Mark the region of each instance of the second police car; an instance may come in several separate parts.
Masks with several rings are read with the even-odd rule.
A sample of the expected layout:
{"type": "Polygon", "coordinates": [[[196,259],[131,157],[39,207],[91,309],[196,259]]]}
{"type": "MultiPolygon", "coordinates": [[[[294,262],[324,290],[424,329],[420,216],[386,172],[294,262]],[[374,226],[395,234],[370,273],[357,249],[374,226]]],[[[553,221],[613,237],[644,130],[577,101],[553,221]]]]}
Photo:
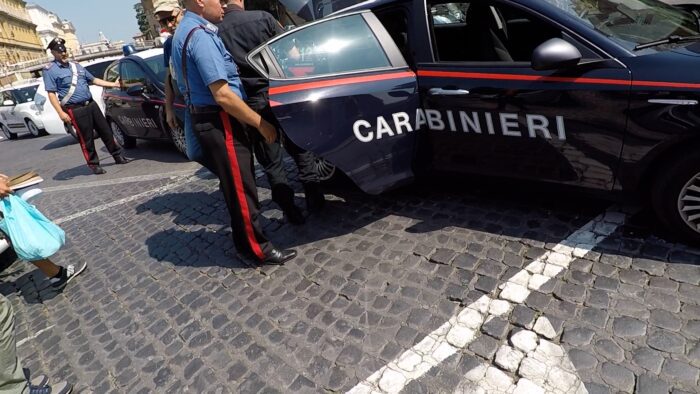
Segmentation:
{"type": "Polygon", "coordinates": [[[649,199],[662,223],[686,239],[700,241],[700,22],[695,15],[654,0],[467,0],[459,1],[421,0],[380,0],[365,2],[275,38],[250,53],[248,59],[269,81],[272,108],[290,139],[335,164],[364,191],[376,194],[413,180],[417,170],[475,173],[549,182],[649,199]]]}
{"type": "MultiPolygon", "coordinates": [[[[164,64],[162,47],[132,54],[124,57],[111,65],[105,70],[104,79],[108,81],[121,80],[121,89],[105,89],[103,96],[106,108],[106,117],[111,127],[116,140],[125,148],[134,148],[137,139],[166,140],[172,141],[178,151],[185,155],[186,147],[183,128],[171,129],[165,121],[165,107],[164,81],[166,71],[164,64]]],[[[181,121],[180,125],[184,124],[184,104],[176,103],[177,118],[181,121]]]]}

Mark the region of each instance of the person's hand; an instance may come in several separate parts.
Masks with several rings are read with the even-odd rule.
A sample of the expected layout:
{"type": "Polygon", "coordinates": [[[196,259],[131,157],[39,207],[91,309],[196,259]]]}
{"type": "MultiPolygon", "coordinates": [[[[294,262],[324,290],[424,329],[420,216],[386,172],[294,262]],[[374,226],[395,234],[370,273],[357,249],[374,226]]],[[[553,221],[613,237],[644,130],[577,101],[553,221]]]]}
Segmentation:
{"type": "Polygon", "coordinates": [[[6,197],[8,195],[12,193],[12,189],[10,187],[8,182],[9,178],[6,176],[2,174],[0,174],[0,198],[6,197]]]}
{"type": "Polygon", "coordinates": [[[174,110],[170,109],[171,110],[166,110],[166,121],[170,128],[173,130],[177,129],[178,125],[174,110]]]}
{"type": "Polygon", "coordinates": [[[121,86],[120,79],[117,79],[114,83],[113,87],[116,88],[120,88],[121,86]]]}
{"type": "Polygon", "coordinates": [[[71,117],[66,113],[62,111],[59,114],[60,119],[65,123],[71,123],[72,121],[71,117]]]}
{"type": "Polygon", "coordinates": [[[268,144],[274,143],[277,137],[277,130],[270,123],[265,120],[261,118],[260,124],[258,129],[261,134],[265,139],[268,144]]]}

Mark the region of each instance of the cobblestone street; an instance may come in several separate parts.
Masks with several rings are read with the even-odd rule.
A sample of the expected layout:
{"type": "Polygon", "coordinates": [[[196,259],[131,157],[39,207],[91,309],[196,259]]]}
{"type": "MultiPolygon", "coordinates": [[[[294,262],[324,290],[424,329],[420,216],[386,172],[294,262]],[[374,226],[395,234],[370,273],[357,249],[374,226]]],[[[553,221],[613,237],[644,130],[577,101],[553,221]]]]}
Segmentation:
{"type": "MultiPolygon", "coordinates": [[[[259,177],[266,232],[277,245],[296,248],[300,256],[284,266],[256,268],[236,255],[218,182],[208,173],[188,163],[169,162],[167,169],[156,169],[142,174],[176,174],[120,181],[127,173],[96,186],[89,183],[103,178],[87,177],[69,183],[49,182],[34,203],[67,232],[67,246],[54,257],[59,264],[87,261],[89,270],[57,294],[33,265],[18,261],[0,272],[0,292],[10,299],[16,312],[19,350],[26,367],[57,379],[68,379],[84,392],[106,393],[187,392],[288,393],[292,392],[413,393],[668,393],[699,392],[700,358],[700,250],[668,238],[643,208],[614,204],[564,192],[511,188],[495,185],[436,187],[437,182],[419,184],[379,196],[369,196],[341,183],[329,188],[327,208],[300,227],[288,224],[272,201],[264,179],[259,177]]],[[[3,159],[2,172],[13,173],[26,169],[3,159]]],[[[140,160],[119,171],[140,171],[140,160]]],[[[79,162],[75,145],[63,148],[79,162]]]]}

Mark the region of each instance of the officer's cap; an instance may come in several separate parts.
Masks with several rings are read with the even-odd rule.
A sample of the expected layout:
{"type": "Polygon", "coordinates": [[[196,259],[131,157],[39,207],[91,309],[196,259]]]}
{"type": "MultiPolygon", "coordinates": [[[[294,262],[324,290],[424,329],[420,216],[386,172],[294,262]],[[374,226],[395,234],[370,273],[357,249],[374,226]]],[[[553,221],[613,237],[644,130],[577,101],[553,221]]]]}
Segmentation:
{"type": "Polygon", "coordinates": [[[180,8],[179,2],[176,0],[155,0],[154,3],[154,15],[163,12],[171,12],[176,9],[180,8]]]}
{"type": "Polygon", "coordinates": [[[54,50],[60,52],[66,52],[67,50],[65,45],[65,41],[63,38],[57,37],[56,37],[48,44],[47,49],[52,50],[54,50]]]}

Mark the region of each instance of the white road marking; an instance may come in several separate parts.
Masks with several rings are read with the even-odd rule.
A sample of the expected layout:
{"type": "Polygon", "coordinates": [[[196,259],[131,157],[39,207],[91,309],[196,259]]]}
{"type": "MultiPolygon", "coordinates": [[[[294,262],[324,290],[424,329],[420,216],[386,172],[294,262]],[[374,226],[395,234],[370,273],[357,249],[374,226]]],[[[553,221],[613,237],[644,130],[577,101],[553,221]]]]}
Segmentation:
{"type": "Polygon", "coordinates": [[[38,331],[33,335],[30,337],[28,337],[17,342],[16,346],[18,347],[23,345],[25,343],[36,338],[43,333],[52,329],[56,325],[52,325],[38,331]]]}
{"type": "Polygon", "coordinates": [[[53,222],[57,224],[60,224],[83,217],[111,208],[128,203],[135,200],[155,194],[159,194],[197,179],[194,177],[189,177],[182,180],[178,181],[150,190],[134,195],[127,197],[82,211],[75,214],[60,218],[53,222]]]}
{"type": "MultiPolygon", "coordinates": [[[[569,267],[571,262],[593,250],[595,246],[615,231],[624,222],[625,214],[616,208],[612,207],[592,220],[514,275],[498,288],[502,290],[497,298],[486,294],[465,308],[418,343],[348,391],[351,394],[399,393],[408,383],[421,377],[431,369],[470,344],[478,337],[479,330],[484,323],[495,316],[508,316],[515,305],[523,303],[533,290],[538,290],[544,284],[569,267]]],[[[508,375],[496,367],[485,364],[469,372],[465,378],[469,387],[466,391],[507,392],[526,392],[533,387],[538,387],[544,392],[570,392],[583,393],[587,392],[563,348],[547,340],[542,334],[538,337],[533,331],[532,336],[537,339],[532,345],[524,348],[522,361],[510,366],[521,378],[516,382],[508,375]]],[[[548,335],[547,326],[552,326],[545,317],[540,317],[538,331],[548,335]]]]}
{"type": "Polygon", "coordinates": [[[49,187],[42,189],[44,193],[59,191],[66,191],[86,188],[106,186],[137,182],[148,181],[163,179],[174,178],[193,175],[200,169],[195,169],[193,170],[185,170],[166,173],[137,176],[113,179],[99,181],[49,187]]]}

